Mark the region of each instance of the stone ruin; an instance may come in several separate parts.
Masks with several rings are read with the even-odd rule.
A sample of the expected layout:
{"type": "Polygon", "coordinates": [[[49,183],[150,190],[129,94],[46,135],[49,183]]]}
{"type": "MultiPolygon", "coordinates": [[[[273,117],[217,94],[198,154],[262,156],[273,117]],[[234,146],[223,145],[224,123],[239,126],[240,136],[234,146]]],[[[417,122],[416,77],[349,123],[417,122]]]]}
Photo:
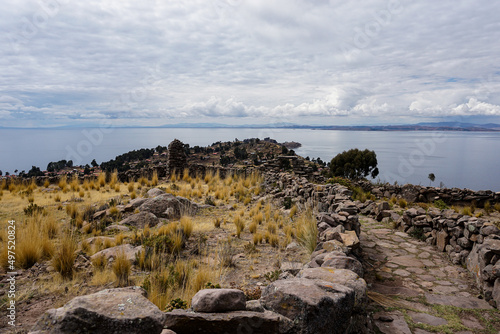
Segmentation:
{"type": "Polygon", "coordinates": [[[167,163],[168,169],[167,173],[170,175],[173,173],[181,173],[187,166],[187,159],[184,147],[184,143],[177,139],[175,139],[168,145],[168,159],[167,163]]]}

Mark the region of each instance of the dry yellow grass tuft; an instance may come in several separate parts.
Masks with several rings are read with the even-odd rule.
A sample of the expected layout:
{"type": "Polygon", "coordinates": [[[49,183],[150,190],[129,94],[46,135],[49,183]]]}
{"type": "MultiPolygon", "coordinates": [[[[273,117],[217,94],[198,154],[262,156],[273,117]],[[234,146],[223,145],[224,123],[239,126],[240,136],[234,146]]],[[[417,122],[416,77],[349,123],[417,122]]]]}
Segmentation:
{"type": "Polygon", "coordinates": [[[76,256],[77,244],[75,240],[74,235],[68,234],[63,237],[59,246],[58,250],[55,254],[52,260],[52,264],[55,270],[65,279],[73,279],[73,267],[76,256]]]}
{"type": "Polygon", "coordinates": [[[131,264],[124,253],[125,252],[121,252],[117,254],[114,263],[113,261],[112,269],[117,279],[116,286],[123,287],[129,285],[129,278],[131,270],[131,264]]]}
{"type": "Polygon", "coordinates": [[[315,249],[317,244],[317,240],[318,232],[317,227],[316,220],[311,212],[307,211],[302,214],[297,221],[297,230],[296,235],[299,242],[305,249],[312,253],[315,249]]]}
{"type": "Polygon", "coordinates": [[[245,227],[245,222],[241,217],[240,215],[236,215],[234,218],[234,222],[233,222],[236,227],[236,234],[239,239],[242,231],[243,233],[243,231],[245,227]]]}

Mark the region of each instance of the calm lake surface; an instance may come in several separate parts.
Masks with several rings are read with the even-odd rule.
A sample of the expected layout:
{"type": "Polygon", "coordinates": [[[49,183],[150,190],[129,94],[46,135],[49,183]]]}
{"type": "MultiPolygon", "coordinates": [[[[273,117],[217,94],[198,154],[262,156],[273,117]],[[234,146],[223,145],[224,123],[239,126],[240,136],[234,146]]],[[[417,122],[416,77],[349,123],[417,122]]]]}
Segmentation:
{"type": "Polygon", "coordinates": [[[435,173],[436,179],[432,185],[439,186],[441,182],[447,187],[469,188],[475,190],[487,190],[500,191],[500,133],[468,132],[387,132],[365,131],[342,131],[286,129],[204,129],[122,128],[109,129],[66,129],[62,130],[36,129],[0,129],[0,171],[13,173],[15,169],[28,171],[34,164],[44,170],[49,162],[65,159],[73,160],[75,164],[90,164],[93,158],[98,162],[107,161],[118,155],[135,149],[155,147],[159,145],[166,146],[175,138],[191,145],[206,146],[218,141],[231,141],[235,139],[260,138],[270,137],[280,142],[295,141],[302,143],[302,147],[295,150],[301,156],[329,161],[338,153],[353,148],[374,150],[377,155],[380,173],[379,178],[383,181],[429,185],[428,173],[435,173]]]}

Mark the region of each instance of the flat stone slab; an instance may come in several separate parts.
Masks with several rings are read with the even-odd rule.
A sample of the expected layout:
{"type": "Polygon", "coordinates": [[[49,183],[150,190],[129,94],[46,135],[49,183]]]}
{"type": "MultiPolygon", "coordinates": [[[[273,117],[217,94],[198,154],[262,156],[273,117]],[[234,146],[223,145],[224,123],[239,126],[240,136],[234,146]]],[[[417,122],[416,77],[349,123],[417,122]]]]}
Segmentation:
{"type": "Polygon", "coordinates": [[[411,317],[415,323],[421,323],[426,324],[432,326],[438,326],[445,325],[448,323],[445,319],[438,317],[433,316],[425,313],[421,313],[413,312],[408,312],[408,313],[411,317]]]}
{"type": "Polygon", "coordinates": [[[431,290],[435,293],[442,294],[451,294],[455,293],[459,291],[459,289],[453,286],[433,286],[435,287],[431,290]]]}
{"type": "Polygon", "coordinates": [[[394,271],[394,275],[395,274],[399,276],[406,277],[410,276],[410,273],[407,271],[402,269],[398,269],[394,271]]]}
{"type": "Polygon", "coordinates": [[[432,282],[436,281],[436,278],[434,276],[430,275],[419,275],[418,278],[424,281],[428,282],[432,282]]]}
{"type": "Polygon", "coordinates": [[[462,324],[467,327],[473,329],[483,330],[484,328],[479,321],[475,318],[471,316],[467,316],[469,317],[463,318],[461,320],[462,324]]]}
{"type": "Polygon", "coordinates": [[[419,258],[426,259],[430,257],[430,253],[428,252],[423,252],[418,255],[419,258]]]}
{"type": "Polygon", "coordinates": [[[385,295],[396,295],[410,297],[416,297],[420,295],[418,291],[404,287],[400,286],[389,286],[376,283],[374,283],[371,290],[379,293],[385,295]]]}
{"type": "Polygon", "coordinates": [[[432,304],[447,305],[463,308],[470,309],[494,309],[491,305],[484,300],[473,297],[468,297],[450,296],[430,294],[425,294],[427,302],[432,304]]]}
{"type": "Polygon", "coordinates": [[[398,311],[393,312],[378,312],[373,315],[373,319],[375,319],[375,324],[380,331],[385,334],[392,334],[396,333],[401,334],[412,334],[406,322],[402,313],[398,311]],[[393,321],[386,321],[391,319],[393,321]]]}
{"type": "Polygon", "coordinates": [[[396,264],[408,267],[423,267],[423,263],[419,260],[417,259],[413,256],[408,255],[406,256],[398,256],[393,258],[388,261],[396,264]]]}

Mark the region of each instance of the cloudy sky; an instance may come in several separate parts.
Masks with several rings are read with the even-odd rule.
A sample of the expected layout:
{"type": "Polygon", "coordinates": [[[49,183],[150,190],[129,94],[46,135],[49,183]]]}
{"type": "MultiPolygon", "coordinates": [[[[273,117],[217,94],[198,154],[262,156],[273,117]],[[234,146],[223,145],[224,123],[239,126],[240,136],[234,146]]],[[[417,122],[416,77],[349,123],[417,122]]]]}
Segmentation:
{"type": "Polygon", "coordinates": [[[4,0],[0,17],[0,126],[28,127],[63,125],[87,126],[111,119],[115,125],[154,125],[194,122],[245,124],[284,122],[307,124],[396,124],[450,119],[483,122],[500,122],[500,19],[500,1],[422,0],[418,1],[400,0],[343,1],[337,0],[182,0],[156,1],[108,0],[104,1],[38,0],[4,0]]]}

